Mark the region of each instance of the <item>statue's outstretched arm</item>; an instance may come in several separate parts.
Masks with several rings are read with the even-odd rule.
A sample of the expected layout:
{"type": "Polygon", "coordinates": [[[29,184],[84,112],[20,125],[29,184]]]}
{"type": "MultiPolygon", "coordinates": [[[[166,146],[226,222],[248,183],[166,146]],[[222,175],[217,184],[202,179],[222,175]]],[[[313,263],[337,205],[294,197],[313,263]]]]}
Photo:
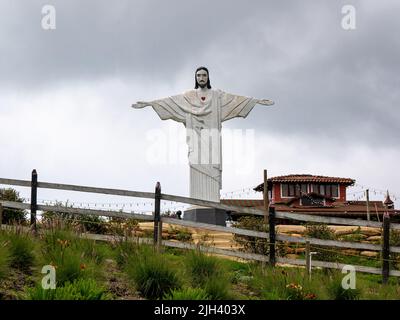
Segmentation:
{"type": "Polygon", "coordinates": [[[257,104],[266,105],[266,106],[270,106],[274,105],[274,101],[266,99],[257,99],[257,104]]]}
{"type": "Polygon", "coordinates": [[[137,109],[143,108],[147,106],[151,106],[152,104],[148,102],[139,101],[135,104],[131,104],[133,105],[130,107],[134,108],[138,108],[137,109]]]}

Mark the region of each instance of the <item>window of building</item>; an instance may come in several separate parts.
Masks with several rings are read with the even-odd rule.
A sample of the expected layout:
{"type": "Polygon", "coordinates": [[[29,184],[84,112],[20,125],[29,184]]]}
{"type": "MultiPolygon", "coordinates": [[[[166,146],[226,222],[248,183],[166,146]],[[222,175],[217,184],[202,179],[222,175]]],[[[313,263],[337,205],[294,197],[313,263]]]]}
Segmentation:
{"type": "Polygon", "coordinates": [[[289,196],[288,185],[289,184],[283,184],[281,185],[282,189],[282,195],[283,197],[287,197],[289,196]]]}
{"type": "Polygon", "coordinates": [[[332,185],[332,197],[339,197],[339,186],[337,184],[333,184],[335,185],[332,185]]]}
{"type": "Polygon", "coordinates": [[[319,186],[318,184],[312,184],[311,187],[311,192],[319,194],[320,193],[319,186]]]}
{"type": "Polygon", "coordinates": [[[330,184],[332,185],[326,185],[325,187],[326,191],[326,195],[330,197],[338,197],[338,185],[334,184],[330,184]]]}
{"type": "Polygon", "coordinates": [[[291,197],[295,195],[295,186],[293,184],[289,184],[289,191],[288,195],[291,197]]]}

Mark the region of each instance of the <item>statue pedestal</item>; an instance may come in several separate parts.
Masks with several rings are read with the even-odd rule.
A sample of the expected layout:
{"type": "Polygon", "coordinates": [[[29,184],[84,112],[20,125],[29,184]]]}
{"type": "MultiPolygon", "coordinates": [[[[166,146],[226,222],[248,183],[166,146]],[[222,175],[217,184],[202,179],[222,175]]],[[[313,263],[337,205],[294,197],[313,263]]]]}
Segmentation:
{"type": "Polygon", "coordinates": [[[226,221],[228,216],[225,210],[212,208],[200,207],[194,207],[190,208],[184,212],[183,220],[198,222],[217,225],[226,226],[226,221]]]}

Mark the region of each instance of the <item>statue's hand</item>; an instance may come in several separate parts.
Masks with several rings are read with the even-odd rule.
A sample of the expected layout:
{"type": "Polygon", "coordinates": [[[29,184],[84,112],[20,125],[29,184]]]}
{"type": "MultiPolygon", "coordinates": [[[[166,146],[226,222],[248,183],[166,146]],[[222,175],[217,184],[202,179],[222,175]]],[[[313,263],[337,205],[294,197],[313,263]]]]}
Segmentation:
{"type": "Polygon", "coordinates": [[[259,101],[258,99],[258,104],[269,106],[270,106],[274,105],[274,101],[266,99],[260,99],[259,101]]]}
{"type": "Polygon", "coordinates": [[[138,102],[137,103],[132,105],[133,108],[137,108],[138,109],[143,108],[149,105],[149,103],[140,101],[138,102]]]}

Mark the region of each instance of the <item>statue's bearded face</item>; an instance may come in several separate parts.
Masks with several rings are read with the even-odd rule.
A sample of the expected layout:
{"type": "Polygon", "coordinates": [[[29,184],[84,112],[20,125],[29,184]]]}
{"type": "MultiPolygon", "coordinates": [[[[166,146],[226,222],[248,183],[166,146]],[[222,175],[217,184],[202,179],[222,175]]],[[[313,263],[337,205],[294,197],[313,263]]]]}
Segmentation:
{"type": "Polygon", "coordinates": [[[198,84],[201,88],[205,88],[207,86],[208,80],[208,75],[207,71],[202,69],[196,72],[196,79],[198,84]]]}

